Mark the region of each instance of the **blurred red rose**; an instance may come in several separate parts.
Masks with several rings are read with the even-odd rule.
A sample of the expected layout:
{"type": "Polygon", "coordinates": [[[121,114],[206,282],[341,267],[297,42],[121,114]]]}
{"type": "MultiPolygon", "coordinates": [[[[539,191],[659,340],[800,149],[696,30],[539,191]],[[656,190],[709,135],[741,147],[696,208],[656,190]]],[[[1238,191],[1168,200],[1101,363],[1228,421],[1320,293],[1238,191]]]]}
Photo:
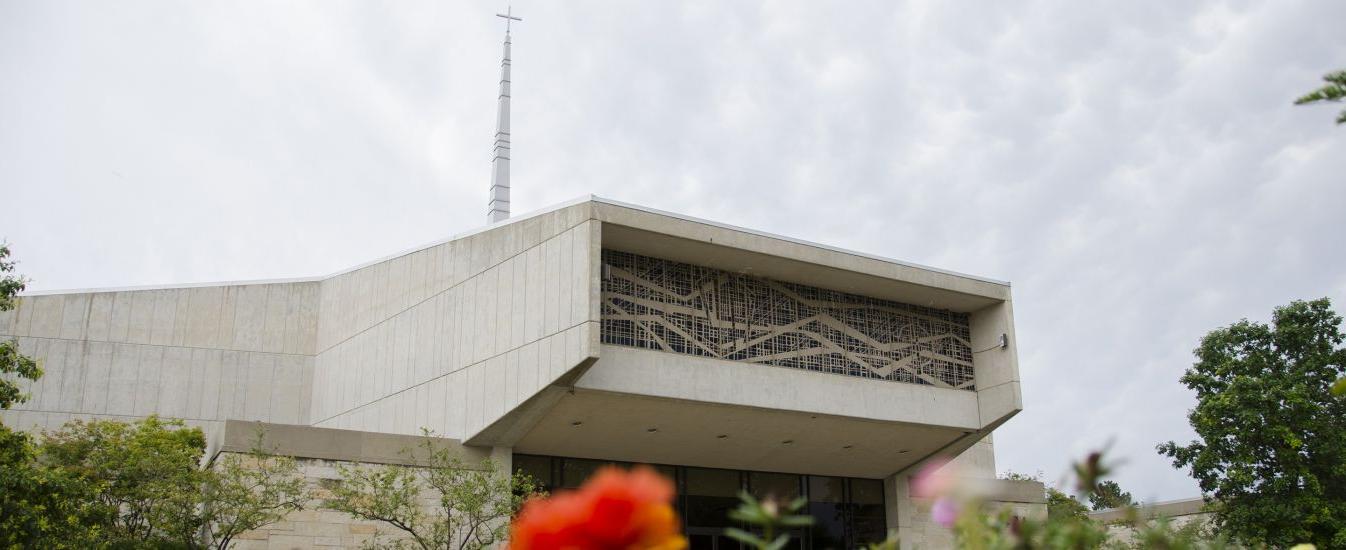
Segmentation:
{"type": "Polygon", "coordinates": [[[529,501],[511,526],[510,546],[512,550],[592,549],[597,550],[681,550],[687,547],[686,539],[680,535],[679,522],[671,504],[675,492],[673,484],[648,467],[639,467],[629,472],[613,467],[605,467],[579,489],[529,501]]]}

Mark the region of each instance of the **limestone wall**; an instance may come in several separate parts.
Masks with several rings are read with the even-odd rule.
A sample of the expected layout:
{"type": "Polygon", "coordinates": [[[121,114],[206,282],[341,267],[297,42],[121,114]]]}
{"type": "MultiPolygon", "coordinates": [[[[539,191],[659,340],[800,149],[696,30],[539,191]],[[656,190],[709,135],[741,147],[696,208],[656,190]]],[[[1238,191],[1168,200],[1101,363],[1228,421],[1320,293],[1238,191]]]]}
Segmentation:
{"type": "Polygon", "coordinates": [[[239,535],[231,548],[238,550],[263,550],[329,548],[335,549],[350,548],[360,548],[377,535],[382,540],[401,538],[401,532],[382,523],[358,519],[344,513],[321,508],[321,499],[331,495],[323,488],[325,482],[339,478],[336,467],[339,462],[317,459],[299,459],[300,467],[309,489],[315,498],[308,502],[305,509],[289,514],[283,521],[239,535]]]}

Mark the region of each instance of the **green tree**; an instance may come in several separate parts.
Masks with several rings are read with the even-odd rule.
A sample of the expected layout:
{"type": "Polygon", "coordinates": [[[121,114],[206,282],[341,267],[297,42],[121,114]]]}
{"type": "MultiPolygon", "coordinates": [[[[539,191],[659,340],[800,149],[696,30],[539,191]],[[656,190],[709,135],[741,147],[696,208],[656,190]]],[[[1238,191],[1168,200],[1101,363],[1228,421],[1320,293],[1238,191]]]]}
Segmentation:
{"type": "Polygon", "coordinates": [[[1130,492],[1123,491],[1118,483],[1111,480],[1099,482],[1096,490],[1089,495],[1090,504],[1093,510],[1101,510],[1126,507],[1136,505],[1130,492]]]}
{"type": "MultiPolygon", "coordinates": [[[[7,409],[16,404],[26,402],[29,396],[23,392],[14,378],[24,379],[34,381],[41,377],[42,371],[36,360],[19,353],[16,340],[0,341],[0,409],[7,409]]],[[[0,311],[9,311],[15,308],[17,294],[26,288],[26,279],[14,274],[15,262],[9,258],[10,250],[6,243],[0,243],[0,311]]]]}
{"type": "MultiPolygon", "coordinates": [[[[93,488],[81,479],[38,463],[35,443],[28,434],[15,431],[0,423],[0,548],[88,548],[98,546],[97,511],[88,505],[93,488]]],[[[43,374],[36,361],[19,353],[14,340],[0,342],[0,409],[7,409],[28,399],[15,379],[36,380],[43,374]]],[[[11,311],[16,305],[16,295],[25,288],[26,279],[14,274],[15,263],[9,259],[10,251],[7,244],[0,243],[0,311],[11,311]]]]}
{"type": "Polygon", "coordinates": [[[452,450],[438,444],[428,431],[424,440],[417,448],[403,451],[417,466],[390,465],[384,466],[338,466],[339,479],[327,484],[332,496],[323,504],[328,508],[344,512],[358,518],[383,522],[403,532],[408,537],[391,542],[385,546],[403,548],[474,550],[489,547],[505,538],[508,528],[508,520],[537,489],[531,478],[523,474],[502,474],[494,461],[487,458],[473,468],[463,462],[452,450]],[[433,500],[438,506],[425,506],[427,500],[433,500]]]}
{"type": "Polygon", "coordinates": [[[37,451],[31,437],[0,424],[0,548],[80,549],[101,547],[102,539],[99,527],[106,520],[100,508],[93,506],[94,487],[82,479],[57,468],[46,467],[37,461],[37,451]]]}
{"type": "MultiPolygon", "coordinates": [[[[293,457],[279,456],[265,446],[265,432],[259,427],[251,451],[242,454],[230,453],[214,457],[206,468],[199,504],[194,503],[193,509],[199,515],[180,523],[198,526],[203,530],[205,547],[225,550],[239,534],[281,521],[289,513],[303,509],[304,503],[310,497],[297,461],[293,457]]],[[[191,535],[183,540],[196,540],[191,535]]]]}
{"type": "Polygon", "coordinates": [[[1071,519],[1085,520],[1088,516],[1088,508],[1073,496],[1054,488],[1048,487],[1046,498],[1048,517],[1054,520],[1071,519]]]}
{"type": "Polygon", "coordinates": [[[186,511],[203,482],[199,465],[205,451],[205,437],[199,428],[187,428],[180,420],[165,420],[153,416],[132,424],[108,420],[73,421],[54,432],[47,432],[41,445],[41,457],[44,462],[93,483],[98,488],[94,499],[108,519],[103,536],[117,544],[136,546],[160,545],[181,539],[182,533],[192,527],[183,523],[191,514],[186,511]]]}
{"type": "Polygon", "coordinates": [[[40,447],[43,462],[73,477],[85,480],[96,488],[89,497],[103,519],[102,537],[118,547],[227,548],[238,534],[279,521],[284,515],[301,508],[306,495],[303,478],[293,458],[276,456],[262,448],[263,434],[259,432],[257,442],[249,453],[220,455],[201,468],[206,442],[200,429],[186,427],[181,420],[163,420],[153,416],[132,424],[115,421],[72,421],[53,433],[48,433],[40,447]]]}
{"type": "MultiPolygon", "coordinates": [[[[1328,84],[1295,100],[1294,104],[1299,105],[1320,102],[1340,102],[1346,99],[1346,70],[1329,73],[1322,78],[1328,84]]],[[[1335,121],[1339,124],[1346,124],[1346,110],[1343,110],[1335,121]]]]}
{"type": "Polygon", "coordinates": [[[1171,441],[1157,446],[1160,453],[1172,458],[1175,467],[1188,467],[1204,492],[1217,499],[1216,517],[1222,531],[1248,543],[1287,546],[1306,541],[1329,548],[1346,548],[1346,401],[1332,396],[1330,387],[1346,370],[1346,348],[1342,348],[1341,317],[1334,312],[1328,299],[1297,301],[1276,309],[1270,326],[1244,320],[1208,333],[1195,351],[1197,361],[1180,380],[1197,394],[1198,404],[1187,416],[1199,439],[1182,446],[1171,441]]]}

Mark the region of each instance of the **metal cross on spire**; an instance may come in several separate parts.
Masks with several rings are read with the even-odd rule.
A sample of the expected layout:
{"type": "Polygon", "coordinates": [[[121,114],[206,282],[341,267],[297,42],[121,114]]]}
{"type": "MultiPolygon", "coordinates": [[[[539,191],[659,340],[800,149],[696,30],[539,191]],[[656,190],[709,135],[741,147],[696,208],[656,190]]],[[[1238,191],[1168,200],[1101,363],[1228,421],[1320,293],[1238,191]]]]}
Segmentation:
{"type": "Polygon", "coordinates": [[[511,6],[505,14],[496,14],[507,21],[498,100],[497,130],[495,138],[492,177],[488,209],[488,223],[494,223],[508,218],[510,214],[510,71],[511,64],[510,51],[510,22],[523,20],[512,15],[511,6]]]}
{"type": "Polygon", "coordinates": [[[518,17],[512,16],[512,6],[508,6],[506,14],[496,14],[497,17],[501,17],[506,19],[507,25],[506,31],[508,35],[510,31],[510,25],[512,21],[522,21],[522,19],[518,17]]]}

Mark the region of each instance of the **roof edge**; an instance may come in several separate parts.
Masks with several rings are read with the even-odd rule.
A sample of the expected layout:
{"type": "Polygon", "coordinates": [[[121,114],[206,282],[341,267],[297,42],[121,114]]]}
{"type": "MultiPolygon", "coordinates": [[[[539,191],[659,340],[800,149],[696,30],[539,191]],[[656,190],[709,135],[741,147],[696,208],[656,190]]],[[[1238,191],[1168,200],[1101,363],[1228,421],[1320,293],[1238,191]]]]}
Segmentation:
{"type": "Polygon", "coordinates": [[[463,232],[415,246],[321,276],[264,279],[140,285],[28,291],[22,292],[18,296],[33,296],[178,289],[212,287],[319,282],[367,267],[421,251],[436,246],[587,202],[592,202],[625,208],[686,221],[793,243],[829,251],[977,281],[1010,287],[1010,282],[973,275],[862,252],[696,217],[620,201],[592,194],[588,194],[463,232]]]}
{"type": "Polygon", "coordinates": [[[789,242],[835,252],[904,266],[1003,286],[1010,287],[1011,282],[953,271],[887,257],[857,251],[753,229],[642,206],[593,195],[592,200],[599,203],[622,207],[711,226],[789,242]]]}
{"type": "Polygon", "coordinates": [[[380,263],[392,260],[449,242],[587,202],[598,200],[595,195],[584,195],[573,199],[532,211],[497,222],[412,247],[324,275],[304,277],[257,279],[243,280],[137,285],[114,287],[95,287],[68,289],[57,289],[21,292],[17,296],[32,296],[137,291],[160,290],[228,286],[237,286],[292,283],[319,282],[380,263]]]}

